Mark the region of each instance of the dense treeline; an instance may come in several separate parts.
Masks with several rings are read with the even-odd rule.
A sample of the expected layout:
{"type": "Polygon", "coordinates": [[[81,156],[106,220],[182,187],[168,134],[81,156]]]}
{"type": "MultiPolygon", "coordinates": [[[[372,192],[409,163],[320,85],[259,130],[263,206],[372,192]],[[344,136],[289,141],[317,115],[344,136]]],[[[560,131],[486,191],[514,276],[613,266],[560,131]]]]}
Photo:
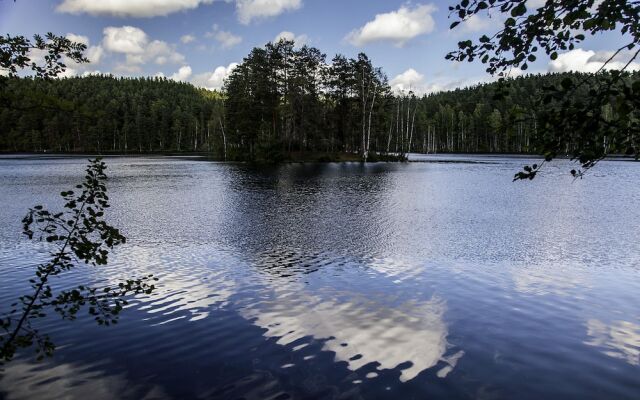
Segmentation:
{"type": "Polygon", "coordinates": [[[176,82],[162,78],[117,78],[110,76],[86,76],[88,77],[49,80],[26,78],[9,80],[6,93],[0,106],[0,149],[5,151],[104,152],[134,153],[172,151],[212,151],[222,145],[221,122],[225,119],[221,93],[196,88],[189,84],[176,82]]]}
{"type": "MultiPolygon", "coordinates": [[[[562,74],[530,75],[509,80],[507,85],[492,83],[421,96],[412,93],[392,94],[386,75],[362,52],[355,59],[337,55],[328,63],[325,55],[317,49],[305,46],[298,48],[291,41],[280,41],[253,50],[231,74],[222,92],[209,91],[162,78],[119,78],[104,76],[49,80],[26,78],[8,80],[6,93],[0,96],[0,151],[108,152],[131,153],[162,152],[206,152],[219,159],[285,159],[292,153],[347,153],[371,160],[386,154],[404,154],[408,152],[486,152],[525,153],[535,151],[532,143],[539,127],[539,100],[545,86],[558,85],[568,78],[576,82],[586,81],[587,74],[562,74]]],[[[590,95],[588,83],[568,93],[578,101],[590,95]]]]}
{"type": "MultiPolygon", "coordinates": [[[[528,75],[497,82],[428,95],[417,100],[416,141],[409,146],[412,152],[472,152],[503,153],[539,153],[545,141],[559,140],[563,143],[561,151],[568,155],[578,144],[572,139],[549,135],[550,125],[558,122],[552,116],[564,107],[564,102],[572,104],[586,104],[610,81],[611,73],[602,72],[596,75],[584,73],[563,73],[528,75]],[[560,93],[560,97],[550,96],[550,93],[560,93]],[[568,87],[572,89],[557,89],[568,87]]],[[[605,103],[591,118],[604,118],[604,123],[618,117],[610,103],[605,103]]],[[[622,79],[629,82],[638,81],[640,73],[622,73],[622,79]]],[[[608,142],[605,133],[603,141],[608,142]]],[[[594,137],[596,132],[589,132],[594,137]]]]}

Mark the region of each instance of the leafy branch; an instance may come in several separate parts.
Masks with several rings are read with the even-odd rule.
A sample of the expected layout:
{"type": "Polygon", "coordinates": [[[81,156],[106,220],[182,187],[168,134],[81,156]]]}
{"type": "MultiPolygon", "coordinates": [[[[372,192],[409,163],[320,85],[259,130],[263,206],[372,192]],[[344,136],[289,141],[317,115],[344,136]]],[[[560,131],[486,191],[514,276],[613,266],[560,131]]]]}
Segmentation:
{"type": "MultiPolygon", "coordinates": [[[[457,62],[478,60],[487,65],[487,73],[503,76],[505,71],[512,68],[527,69],[530,62],[536,61],[536,54],[542,50],[552,60],[556,60],[560,51],[572,50],[585,39],[585,35],[594,35],[605,32],[616,32],[629,39],[605,60],[596,74],[589,75],[578,82],[570,78],[564,79],[559,86],[551,85],[546,87],[536,106],[538,110],[539,130],[534,138],[535,149],[548,161],[560,155],[569,155],[571,159],[580,162],[581,169],[572,169],[571,174],[578,179],[609,154],[625,154],[640,158],[640,82],[637,77],[625,72],[640,53],[640,1],[606,0],[547,0],[544,5],[533,10],[527,9],[526,0],[463,0],[449,8],[451,16],[458,19],[451,24],[451,29],[475,15],[495,11],[506,15],[503,28],[491,36],[483,35],[475,42],[467,40],[458,42],[458,49],[447,54],[445,58],[457,62]],[[619,71],[605,72],[614,60],[629,51],[629,58],[619,71]],[[575,96],[579,92],[584,96],[575,96]]],[[[515,179],[533,179],[543,164],[527,166],[515,175],[515,179]]]]}
{"type": "Polygon", "coordinates": [[[90,61],[83,54],[87,48],[85,44],[72,41],[64,36],[57,36],[50,32],[43,36],[35,34],[32,41],[24,36],[0,35],[0,69],[5,70],[9,78],[16,77],[19,70],[31,69],[38,78],[50,79],[55,77],[66,70],[65,58],[76,63],[86,63],[90,61]],[[33,51],[44,51],[43,63],[38,63],[30,58],[33,51]]]}
{"type": "Polygon", "coordinates": [[[88,306],[88,313],[101,325],[117,324],[119,314],[127,303],[126,297],[140,293],[151,294],[155,288],[153,281],[158,280],[151,275],[122,282],[115,287],[96,288],[85,285],[69,290],[54,291],[50,283],[51,278],[70,271],[82,263],[94,266],[107,265],[109,250],[118,245],[125,243],[126,239],[119,230],[109,225],[104,219],[105,211],[109,206],[104,182],[107,178],[105,173],[106,165],[100,159],[90,160],[83,183],[75,187],[82,191],[77,195],[73,190],[60,192],[64,202],[64,211],[53,213],[39,205],[29,209],[23,220],[23,234],[32,239],[49,242],[55,249],[50,252],[51,260],[36,267],[35,278],[29,280],[34,293],[20,297],[18,302],[11,305],[12,309],[0,319],[0,362],[11,360],[19,348],[35,346],[38,358],[52,354],[55,348],[51,340],[32,326],[32,320],[45,317],[51,309],[65,319],[75,319],[77,314],[84,306],[88,306]]]}
{"type": "MultiPolygon", "coordinates": [[[[43,37],[39,35],[34,35],[32,40],[24,36],[0,35],[0,106],[7,108],[16,109],[15,104],[19,102],[15,95],[8,88],[9,79],[17,78],[20,71],[28,69],[37,77],[46,80],[53,79],[65,71],[67,67],[66,62],[85,63],[90,61],[83,55],[87,48],[85,44],[72,41],[64,36],[57,36],[50,32],[43,37]],[[43,54],[41,60],[34,56],[35,51],[43,54]]],[[[59,101],[58,99],[41,95],[37,97],[33,96],[36,101],[34,107],[40,109],[52,109],[56,111],[67,111],[71,109],[70,105],[59,101]]]]}

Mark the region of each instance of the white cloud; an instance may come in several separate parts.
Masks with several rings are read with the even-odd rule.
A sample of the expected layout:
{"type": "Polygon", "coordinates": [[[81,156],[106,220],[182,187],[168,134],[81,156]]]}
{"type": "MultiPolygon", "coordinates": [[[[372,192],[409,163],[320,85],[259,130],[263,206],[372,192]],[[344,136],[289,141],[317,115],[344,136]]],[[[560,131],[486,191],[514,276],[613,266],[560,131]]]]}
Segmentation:
{"type": "MultiPolygon", "coordinates": [[[[72,77],[78,75],[84,75],[101,62],[105,50],[100,45],[94,46],[90,46],[90,39],[86,36],[72,33],[68,33],[64,36],[73,42],[81,43],[87,46],[87,48],[83,55],[90,61],[87,63],[77,63],[64,55],[62,60],[66,66],[66,70],[57,76],[61,78],[72,77]]],[[[44,52],[40,50],[35,49],[29,54],[32,61],[40,64],[44,62],[44,52]]]]}
{"type": "Polygon", "coordinates": [[[303,46],[307,44],[308,42],[308,36],[304,34],[299,35],[295,35],[295,34],[289,31],[282,31],[274,38],[273,42],[275,43],[283,39],[285,40],[294,41],[297,46],[303,46]]]}
{"type": "MultiPolygon", "coordinates": [[[[68,33],[64,36],[73,42],[81,43],[87,46],[87,50],[85,52],[85,57],[89,59],[89,63],[81,65],[94,65],[99,64],[101,60],[104,53],[104,49],[100,45],[94,46],[90,46],[90,41],[88,37],[83,35],[79,35],[72,33],[68,33]]],[[[65,58],[65,64],[75,64],[70,59],[65,58]]]]}
{"type": "Polygon", "coordinates": [[[179,64],[185,62],[185,57],[181,54],[175,51],[175,49],[164,41],[154,40],[146,45],[143,53],[137,54],[138,53],[127,54],[127,62],[133,64],[143,64],[151,62],[160,65],[171,63],[172,64],[179,64]]]}
{"type": "Polygon", "coordinates": [[[241,36],[235,35],[230,32],[226,31],[217,31],[214,35],[215,40],[219,42],[223,49],[227,49],[231,48],[241,43],[243,40],[241,36]]]}
{"type": "Polygon", "coordinates": [[[502,77],[509,78],[514,78],[522,76],[540,73],[543,73],[543,71],[531,70],[523,70],[519,68],[513,67],[510,68],[504,71],[502,77]]]}
{"type": "Polygon", "coordinates": [[[224,84],[224,81],[238,64],[236,63],[232,63],[227,66],[228,67],[222,66],[217,67],[214,71],[196,75],[191,81],[195,86],[202,87],[211,90],[218,90],[222,88],[224,84]]]}
{"type": "Polygon", "coordinates": [[[169,79],[173,79],[172,80],[185,82],[190,78],[192,74],[192,70],[190,66],[187,65],[185,66],[180,67],[178,71],[170,76],[169,79]]]}
{"type": "Polygon", "coordinates": [[[64,1],[55,9],[60,12],[75,14],[81,14],[85,13],[96,16],[135,17],[147,17],[164,16],[175,12],[193,9],[197,8],[201,4],[210,4],[214,0],[62,0],[64,1]]]}
{"type": "Polygon", "coordinates": [[[87,71],[83,72],[82,76],[85,77],[95,75],[99,75],[103,73],[99,70],[90,70],[92,71],[87,71]]]}
{"type": "Polygon", "coordinates": [[[139,54],[144,52],[144,48],[148,42],[148,36],[144,31],[138,28],[130,26],[124,26],[120,27],[106,27],[103,31],[104,35],[103,44],[107,50],[120,53],[131,54],[139,54]]]}
{"type": "Polygon", "coordinates": [[[99,64],[101,60],[104,53],[104,49],[100,46],[96,46],[89,46],[85,53],[86,58],[88,58],[89,62],[90,65],[94,65],[99,64]]]}
{"type": "Polygon", "coordinates": [[[392,89],[397,93],[406,92],[410,90],[416,91],[421,88],[425,85],[424,79],[424,75],[418,72],[415,69],[411,68],[393,78],[390,82],[392,89]]]}
{"type": "Polygon", "coordinates": [[[449,34],[453,35],[454,37],[458,37],[479,32],[484,33],[492,33],[502,29],[506,17],[499,13],[493,13],[485,16],[480,14],[474,14],[456,26],[453,30],[449,30],[449,34]]]}
{"type": "MultiPolygon", "coordinates": [[[[593,73],[599,71],[610,57],[615,53],[611,51],[600,51],[596,52],[591,50],[585,50],[578,48],[558,55],[557,59],[549,62],[549,72],[566,72],[570,71],[581,72],[589,72],[593,73]]],[[[618,70],[623,68],[627,63],[631,57],[629,52],[622,52],[611,61],[603,68],[606,70],[618,70]]],[[[632,62],[627,69],[631,71],[636,71],[640,70],[640,64],[637,62],[632,62]]]]}
{"type": "Polygon", "coordinates": [[[484,31],[495,25],[491,19],[483,17],[477,14],[474,14],[459,26],[462,32],[475,32],[484,31]]]}
{"type": "Polygon", "coordinates": [[[302,0],[236,0],[236,7],[239,21],[243,24],[249,24],[252,20],[278,16],[279,15],[285,12],[299,9],[302,5],[302,0]]]}
{"type": "Polygon", "coordinates": [[[407,93],[411,90],[417,95],[447,91],[493,81],[498,78],[489,76],[462,78],[455,78],[448,76],[443,76],[437,77],[427,80],[424,75],[412,68],[409,69],[391,79],[390,84],[393,91],[398,94],[407,93]]]}
{"type": "Polygon", "coordinates": [[[87,36],[72,34],[74,33],[67,33],[65,37],[73,42],[80,43],[85,45],[88,46],[90,42],[88,37],[87,36]]]}
{"type": "MultiPolygon", "coordinates": [[[[187,81],[191,77],[190,67],[185,66],[185,57],[175,50],[175,46],[159,40],[151,40],[145,32],[137,27],[124,26],[122,27],[107,27],[103,30],[104,36],[101,44],[92,46],[88,37],[70,32],[65,36],[72,41],[82,43],[88,46],[84,56],[89,59],[89,63],[76,63],[67,57],[63,57],[63,61],[68,68],[58,77],[84,76],[102,72],[96,68],[106,56],[124,55],[117,59],[113,71],[125,74],[138,74],[143,72],[143,67],[147,64],[163,65],[170,64],[184,65],[178,72],[172,75],[172,79],[187,81]]],[[[44,52],[36,49],[30,52],[29,56],[33,62],[41,65],[44,61],[44,52]]]]}
{"type": "MultiPolygon", "coordinates": [[[[196,8],[203,4],[211,4],[216,0],[64,0],[57,6],[55,11],[73,14],[89,14],[95,16],[128,17],[140,17],[147,18],[168,15],[177,12],[191,10],[196,8]]],[[[223,0],[228,3],[235,1],[239,21],[244,24],[250,24],[253,20],[277,16],[285,12],[299,9],[302,5],[302,0],[223,0]]]]}
{"type": "Polygon", "coordinates": [[[183,35],[180,39],[180,40],[183,44],[187,44],[192,42],[195,41],[196,38],[192,35],[188,34],[187,35],[183,35]]]}
{"type": "Polygon", "coordinates": [[[129,73],[136,73],[141,71],[141,65],[152,63],[159,65],[172,64],[181,64],[185,62],[184,56],[175,50],[175,47],[163,41],[157,40],[150,41],[148,35],[142,30],[136,27],[128,26],[120,27],[108,27],[104,29],[103,47],[109,51],[126,55],[125,64],[120,64],[115,68],[119,71],[129,73]]]}
{"type": "Polygon", "coordinates": [[[356,46],[361,46],[369,43],[381,41],[389,41],[400,47],[404,46],[406,42],[418,36],[432,32],[435,28],[435,22],[431,14],[436,11],[436,7],[432,4],[426,5],[418,5],[412,8],[408,6],[403,6],[396,11],[376,15],[374,20],[368,22],[362,27],[349,33],[345,39],[350,43],[356,46]]]}
{"type": "MultiPolygon", "coordinates": [[[[127,54],[126,59],[127,64],[134,65],[140,65],[148,63],[146,62],[152,61],[159,65],[167,64],[167,57],[161,53],[158,53],[158,51],[163,51],[164,46],[161,43],[158,48],[156,45],[156,50],[150,53],[132,54],[127,54]]],[[[182,59],[178,61],[184,61],[182,59]]]]}
{"type": "Polygon", "coordinates": [[[27,55],[31,61],[31,62],[35,63],[39,65],[44,63],[45,61],[45,55],[48,53],[44,50],[36,48],[31,48],[33,49],[30,49],[27,55]]]}
{"type": "Polygon", "coordinates": [[[67,66],[67,68],[62,72],[57,75],[56,78],[70,78],[75,76],[78,75],[78,71],[75,68],[67,66]]]}

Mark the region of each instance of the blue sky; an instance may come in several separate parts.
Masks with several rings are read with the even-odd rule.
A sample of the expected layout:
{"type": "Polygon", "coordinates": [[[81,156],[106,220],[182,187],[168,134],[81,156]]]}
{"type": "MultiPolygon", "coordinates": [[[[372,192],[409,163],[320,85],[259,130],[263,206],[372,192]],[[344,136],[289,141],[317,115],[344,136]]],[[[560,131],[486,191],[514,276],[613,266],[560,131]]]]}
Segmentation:
{"type": "MultiPolygon", "coordinates": [[[[127,76],[150,76],[159,74],[210,88],[218,88],[233,64],[241,61],[251,48],[283,36],[317,47],[327,54],[328,61],[337,53],[353,56],[362,51],[368,54],[375,64],[382,67],[397,90],[412,88],[420,92],[443,90],[489,80],[481,63],[457,64],[444,60],[444,54],[456,48],[457,41],[496,31],[501,21],[499,15],[483,16],[460,26],[453,31],[449,30],[448,8],[454,1],[409,2],[390,0],[78,0],[0,0],[0,29],[2,33],[31,35],[51,31],[89,44],[87,55],[94,61],[90,65],[72,66],[66,75],[78,75],[96,72],[127,76]]],[[[588,39],[580,48],[561,56],[553,64],[542,58],[529,68],[534,72],[575,70],[596,71],[606,57],[622,43],[618,34],[588,39]]],[[[542,0],[528,0],[531,7],[539,6],[542,0]]]]}

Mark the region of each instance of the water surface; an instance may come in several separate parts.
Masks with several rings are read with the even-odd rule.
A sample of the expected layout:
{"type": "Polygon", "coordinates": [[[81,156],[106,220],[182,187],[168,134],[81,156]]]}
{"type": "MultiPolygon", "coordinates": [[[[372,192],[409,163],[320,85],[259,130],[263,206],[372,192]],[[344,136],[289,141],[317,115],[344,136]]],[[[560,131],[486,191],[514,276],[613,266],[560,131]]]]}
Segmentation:
{"type": "MultiPolygon", "coordinates": [[[[115,251],[107,268],[80,268],[55,284],[68,287],[89,281],[104,285],[135,275],[153,273],[161,279],[157,294],[137,297],[116,327],[97,327],[87,317],[68,323],[51,317],[37,322],[40,328],[51,334],[58,347],[54,357],[38,364],[26,354],[7,366],[0,378],[0,398],[184,399],[188,398],[259,399],[314,398],[557,399],[636,399],[640,397],[640,243],[636,237],[640,222],[640,163],[604,161],[583,180],[572,180],[568,161],[553,162],[535,181],[511,183],[512,176],[530,159],[497,157],[428,156],[415,163],[292,164],[258,170],[241,164],[212,163],[190,158],[109,158],[110,222],[121,229],[129,241],[115,251]]],[[[81,158],[0,157],[0,305],[7,305],[26,291],[33,264],[47,256],[45,247],[22,239],[20,220],[29,206],[42,203],[52,208],[60,206],[58,194],[82,179],[85,160],[81,158]]]]}

